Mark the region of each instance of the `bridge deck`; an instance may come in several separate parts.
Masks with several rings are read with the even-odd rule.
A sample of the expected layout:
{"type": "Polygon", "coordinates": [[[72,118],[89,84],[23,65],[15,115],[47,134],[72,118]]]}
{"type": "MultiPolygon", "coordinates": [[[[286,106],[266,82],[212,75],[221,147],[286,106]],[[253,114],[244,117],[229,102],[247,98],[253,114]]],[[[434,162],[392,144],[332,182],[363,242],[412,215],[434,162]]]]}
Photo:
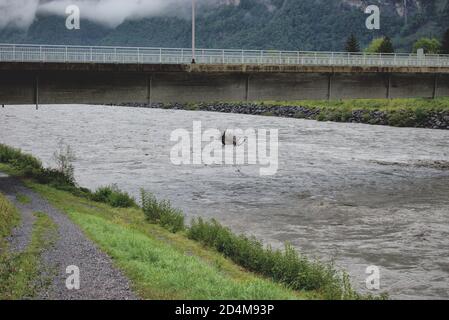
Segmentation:
{"type": "MultiPolygon", "coordinates": [[[[436,67],[449,68],[449,55],[384,54],[329,52],[279,51],[256,50],[198,49],[195,60],[199,64],[222,65],[240,65],[305,66],[350,67],[394,67],[405,68],[436,67]]],[[[35,45],[0,44],[0,62],[23,62],[109,64],[136,64],[140,65],[153,64],[189,64],[192,60],[192,50],[179,48],[97,47],[75,46],[35,45]]]]}

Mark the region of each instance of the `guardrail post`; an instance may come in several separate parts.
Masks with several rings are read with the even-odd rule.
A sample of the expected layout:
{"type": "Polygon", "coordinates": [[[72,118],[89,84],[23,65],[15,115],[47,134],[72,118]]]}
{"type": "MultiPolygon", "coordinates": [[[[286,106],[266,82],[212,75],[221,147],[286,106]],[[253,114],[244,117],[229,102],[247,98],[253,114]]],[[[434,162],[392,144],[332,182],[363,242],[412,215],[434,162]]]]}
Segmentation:
{"type": "Polygon", "coordinates": [[[15,55],[16,57],[16,47],[14,44],[13,49],[13,58],[14,62],[16,59],[15,55]]]}
{"type": "Polygon", "coordinates": [[[159,51],[159,63],[163,64],[162,63],[162,48],[160,48],[159,51]]]}
{"type": "Polygon", "coordinates": [[[244,52],[242,49],[241,56],[242,60],[242,64],[244,64],[244,52]]]}
{"type": "Polygon", "coordinates": [[[222,53],[222,61],[224,65],[225,63],[225,51],[223,48],[222,53]]]}
{"type": "Polygon", "coordinates": [[[43,62],[44,62],[43,59],[42,46],[39,47],[40,51],[40,61],[43,62]]]}

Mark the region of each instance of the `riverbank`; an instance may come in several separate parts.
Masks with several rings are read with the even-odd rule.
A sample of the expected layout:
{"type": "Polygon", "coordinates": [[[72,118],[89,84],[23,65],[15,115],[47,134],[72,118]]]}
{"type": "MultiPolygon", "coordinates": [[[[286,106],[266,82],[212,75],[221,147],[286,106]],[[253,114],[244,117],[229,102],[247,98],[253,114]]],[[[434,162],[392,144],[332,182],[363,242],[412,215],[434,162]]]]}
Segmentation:
{"type": "Polygon", "coordinates": [[[234,234],[214,221],[197,221],[188,226],[179,220],[180,211],[172,208],[167,201],[159,202],[153,198],[146,198],[141,207],[131,204],[125,208],[115,207],[103,200],[95,201],[90,195],[98,194],[61,181],[60,176],[56,182],[47,174],[47,180],[39,182],[42,177],[42,170],[55,173],[51,170],[42,168],[39,160],[3,145],[0,154],[0,170],[21,179],[24,184],[66,215],[94,242],[114,261],[114,265],[121,270],[131,282],[133,290],[143,299],[361,299],[373,297],[359,295],[354,291],[349,283],[347,275],[336,270],[330,265],[323,264],[317,261],[310,261],[287,246],[285,251],[265,249],[259,241],[234,234]]]}
{"type": "Polygon", "coordinates": [[[258,102],[234,102],[226,103],[222,102],[212,103],[184,104],[177,103],[169,104],[125,103],[120,105],[130,107],[187,110],[194,110],[216,112],[271,116],[326,121],[357,123],[376,125],[385,125],[397,127],[411,127],[449,130],[449,98],[438,98],[436,99],[371,99],[324,101],[294,101],[276,102],[272,101],[258,102]]]}

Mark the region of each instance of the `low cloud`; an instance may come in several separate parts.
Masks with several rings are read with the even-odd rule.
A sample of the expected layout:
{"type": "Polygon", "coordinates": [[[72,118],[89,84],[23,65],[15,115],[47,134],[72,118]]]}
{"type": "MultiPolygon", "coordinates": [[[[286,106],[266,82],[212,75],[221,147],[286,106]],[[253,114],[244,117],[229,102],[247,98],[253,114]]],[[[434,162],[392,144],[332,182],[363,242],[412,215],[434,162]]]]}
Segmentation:
{"type": "MultiPolygon", "coordinates": [[[[160,15],[169,15],[180,14],[183,10],[185,11],[191,6],[191,0],[71,0],[0,0],[0,28],[10,27],[19,28],[27,28],[32,24],[38,14],[42,14],[64,16],[67,5],[75,5],[79,6],[81,13],[81,18],[89,20],[113,28],[121,24],[126,20],[138,19],[160,15]]],[[[224,0],[196,0],[203,4],[212,4],[224,0]]]]}
{"type": "Polygon", "coordinates": [[[34,21],[39,4],[39,0],[0,0],[0,29],[7,27],[26,28],[34,21]]]}

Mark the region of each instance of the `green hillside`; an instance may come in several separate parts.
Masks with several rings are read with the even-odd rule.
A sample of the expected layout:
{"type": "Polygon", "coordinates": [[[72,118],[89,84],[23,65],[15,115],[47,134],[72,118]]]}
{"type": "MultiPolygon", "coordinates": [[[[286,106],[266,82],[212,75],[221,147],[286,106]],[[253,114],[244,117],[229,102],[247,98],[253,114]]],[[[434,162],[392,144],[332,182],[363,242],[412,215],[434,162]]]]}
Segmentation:
{"type": "MultiPolygon", "coordinates": [[[[198,46],[210,48],[278,49],[291,50],[343,50],[346,39],[350,33],[354,33],[364,47],[374,37],[387,35],[393,38],[397,51],[410,51],[413,43],[418,38],[424,36],[440,37],[449,26],[449,0],[425,0],[409,1],[406,18],[402,10],[402,0],[371,0],[368,4],[379,4],[381,11],[381,30],[371,31],[365,28],[366,15],[363,9],[368,2],[363,0],[241,0],[237,4],[229,5],[223,4],[217,7],[200,8],[198,15],[198,46]]],[[[6,29],[0,30],[0,42],[30,43],[119,45],[167,47],[188,47],[190,43],[190,22],[187,17],[156,17],[135,21],[126,21],[113,30],[83,19],[80,31],[69,31],[65,28],[64,17],[39,16],[27,31],[6,29]]]]}

